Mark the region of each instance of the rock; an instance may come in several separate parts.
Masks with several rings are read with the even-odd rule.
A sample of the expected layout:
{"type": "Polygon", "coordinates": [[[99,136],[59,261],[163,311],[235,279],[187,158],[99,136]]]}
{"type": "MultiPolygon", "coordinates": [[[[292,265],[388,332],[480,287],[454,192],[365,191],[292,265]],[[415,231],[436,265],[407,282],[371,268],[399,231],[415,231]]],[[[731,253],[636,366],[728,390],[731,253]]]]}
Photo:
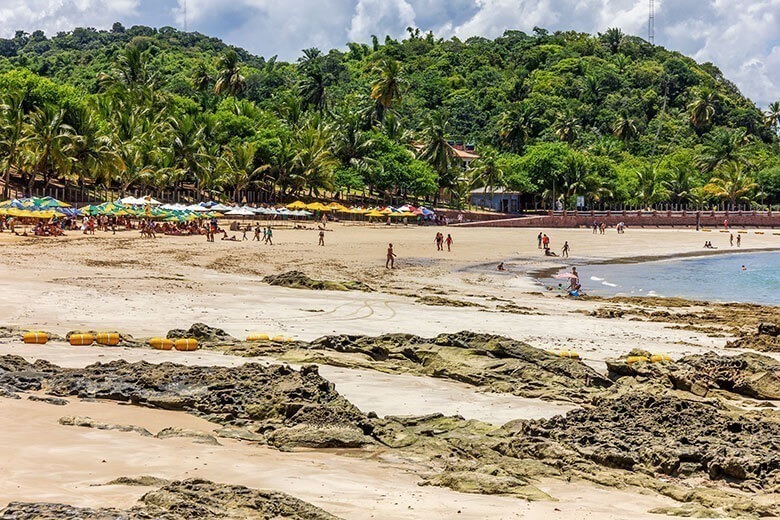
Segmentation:
{"type": "Polygon", "coordinates": [[[463,307],[475,307],[484,308],[484,306],[476,303],[465,300],[455,300],[433,295],[425,295],[427,296],[422,296],[416,299],[416,303],[433,306],[463,307]]]}
{"type": "Polygon", "coordinates": [[[69,404],[69,401],[65,399],[53,397],[45,397],[33,395],[28,396],[28,400],[39,402],[44,402],[50,404],[59,406],[63,406],[69,404]]]}
{"type": "Polygon", "coordinates": [[[523,430],[515,434],[503,451],[512,452],[523,449],[528,437],[547,439],[569,446],[585,458],[605,467],[634,470],[641,466],[653,472],[670,475],[703,475],[713,479],[724,479],[729,482],[751,481],[761,489],[770,490],[780,485],[780,455],[775,448],[772,439],[780,439],[780,423],[769,418],[743,417],[737,420],[717,403],[685,400],[670,394],[655,396],[635,391],[610,398],[604,397],[594,399],[593,407],[574,410],[551,419],[527,422],[523,430]]]}
{"type": "Polygon", "coordinates": [[[780,327],[775,323],[761,322],[763,323],[759,323],[757,331],[759,335],[767,335],[771,336],[776,337],[780,334],[780,327]]]}
{"type": "Polygon", "coordinates": [[[177,438],[181,438],[181,437],[194,439],[194,442],[199,444],[216,445],[221,445],[214,436],[204,432],[176,427],[168,427],[159,432],[154,436],[160,439],[177,438]]]}
{"type": "Polygon", "coordinates": [[[170,339],[191,338],[198,340],[199,346],[206,348],[222,345],[232,345],[238,343],[239,340],[233,337],[221,329],[212,327],[202,323],[194,323],[188,330],[178,329],[173,329],[167,332],[166,337],[170,339]]]}
{"type": "Polygon", "coordinates": [[[102,430],[115,430],[125,432],[133,432],[145,436],[151,437],[152,435],[149,431],[141,427],[133,425],[122,425],[105,423],[93,420],[89,417],[77,416],[65,416],[58,420],[59,424],[69,426],[74,426],[92,428],[102,430]]]}
{"type": "Polygon", "coordinates": [[[372,439],[368,437],[358,428],[346,426],[321,426],[306,424],[308,425],[298,425],[288,428],[281,428],[274,431],[268,438],[269,444],[285,451],[300,447],[313,448],[359,448],[373,443],[372,439]]]}
{"type": "Polygon", "coordinates": [[[151,487],[157,487],[166,485],[170,483],[170,480],[147,475],[142,475],[144,476],[132,477],[121,476],[102,485],[119,485],[128,486],[151,487]]]}
{"type": "Polygon", "coordinates": [[[214,519],[231,519],[264,520],[282,518],[293,520],[338,520],[336,517],[319,508],[284,493],[251,489],[241,486],[213,483],[205,480],[192,479],[170,483],[157,490],[146,493],[135,507],[128,510],[109,508],[96,509],[75,507],[59,504],[37,504],[13,502],[0,511],[0,518],[52,520],[66,518],[78,518],[84,520],[146,520],[154,518],[169,520],[214,519]]]}
{"type": "Polygon", "coordinates": [[[294,270],[276,275],[271,275],[263,277],[263,282],[273,285],[293,288],[319,290],[352,291],[353,290],[357,291],[372,292],[372,288],[363,282],[355,281],[336,282],[325,280],[316,280],[309,277],[301,271],[294,270]]]}
{"type": "Polygon", "coordinates": [[[476,493],[492,495],[513,495],[529,501],[538,501],[542,500],[549,501],[554,500],[551,496],[525,481],[507,474],[493,474],[480,471],[446,471],[423,480],[423,485],[429,485],[444,486],[463,493],[476,493]]]}

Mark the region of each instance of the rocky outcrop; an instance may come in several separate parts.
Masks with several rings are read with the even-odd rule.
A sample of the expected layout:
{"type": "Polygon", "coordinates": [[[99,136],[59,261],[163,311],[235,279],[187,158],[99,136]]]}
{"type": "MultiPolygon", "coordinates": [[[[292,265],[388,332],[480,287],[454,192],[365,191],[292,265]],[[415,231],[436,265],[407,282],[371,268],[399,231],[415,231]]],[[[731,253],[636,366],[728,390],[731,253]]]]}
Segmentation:
{"type": "Polygon", "coordinates": [[[429,339],[407,334],[389,334],[375,337],[342,335],[319,338],[308,344],[294,345],[279,345],[274,347],[243,351],[244,355],[281,354],[283,359],[300,362],[316,362],[346,366],[356,366],[392,372],[410,372],[455,380],[493,391],[511,393],[516,395],[581,402],[588,399],[591,394],[611,385],[611,381],[578,360],[563,358],[521,342],[500,336],[468,332],[450,333],[429,339]]]}
{"type": "MultiPolygon", "coordinates": [[[[316,367],[305,366],[299,372],[285,365],[267,366],[251,363],[232,368],[185,366],[169,363],[155,364],[120,361],[93,364],[82,369],[67,369],[39,361],[32,364],[16,356],[0,356],[0,387],[12,392],[34,391],[62,397],[69,396],[92,399],[105,399],[164,409],[186,411],[223,425],[248,431],[265,439],[276,430],[282,431],[277,438],[284,438],[284,446],[291,447],[296,438],[304,440],[304,446],[315,446],[313,439],[323,432],[349,432],[348,442],[338,443],[339,435],[321,435],[328,446],[348,446],[371,443],[372,424],[363,413],[336,392],[333,385],[319,375],[316,367]]],[[[91,424],[89,418],[67,418],[67,424],[100,428],[104,425],[91,424]]]]}
{"type": "Polygon", "coordinates": [[[276,275],[271,275],[263,277],[263,282],[273,285],[292,288],[318,290],[351,291],[358,291],[371,292],[374,290],[365,283],[358,281],[344,281],[340,282],[325,280],[316,280],[311,278],[301,271],[294,270],[276,275]]]}
{"type": "Polygon", "coordinates": [[[193,323],[188,330],[180,329],[173,329],[167,332],[166,337],[170,339],[191,338],[198,340],[199,346],[208,348],[223,345],[232,345],[240,341],[233,337],[223,330],[218,328],[212,327],[202,323],[193,323]]]}
{"type": "Polygon", "coordinates": [[[283,518],[293,520],[338,520],[334,516],[319,508],[284,493],[251,489],[241,486],[213,483],[205,480],[191,479],[171,483],[144,495],[136,506],[128,510],[111,508],[91,509],[58,504],[11,503],[0,511],[0,518],[19,520],[56,520],[66,518],[76,518],[87,520],[121,519],[126,520],[147,520],[153,518],[163,518],[167,520],[216,519],[238,519],[265,520],[275,518],[283,518]]]}
{"type": "Polygon", "coordinates": [[[613,398],[598,398],[592,407],[574,410],[548,420],[528,421],[521,426],[513,442],[524,445],[528,438],[549,439],[576,451],[579,455],[602,466],[629,471],[682,477],[700,475],[733,483],[746,490],[775,489],[780,485],[780,454],[775,443],[780,437],[780,422],[759,417],[734,416],[718,403],[682,399],[671,394],[655,396],[636,391],[613,398]]]}
{"type": "MultiPolygon", "coordinates": [[[[667,388],[686,391],[701,397],[707,396],[711,390],[721,390],[738,394],[752,398],[770,400],[780,399],[780,362],[763,355],[752,353],[747,353],[734,356],[723,356],[713,353],[707,353],[703,355],[693,355],[684,357],[674,362],[663,362],[659,363],[643,361],[627,363],[626,358],[607,360],[609,377],[614,380],[629,376],[640,382],[655,382],[667,388]]],[[[631,352],[635,358],[642,356],[642,352],[631,352]]],[[[650,358],[649,352],[642,357],[650,358]]]]}
{"type": "Polygon", "coordinates": [[[729,341],[726,345],[727,348],[733,348],[748,349],[763,352],[780,352],[780,327],[774,322],[760,322],[756,328],[755,333],[744,334],[735,340],[729,341]]]}

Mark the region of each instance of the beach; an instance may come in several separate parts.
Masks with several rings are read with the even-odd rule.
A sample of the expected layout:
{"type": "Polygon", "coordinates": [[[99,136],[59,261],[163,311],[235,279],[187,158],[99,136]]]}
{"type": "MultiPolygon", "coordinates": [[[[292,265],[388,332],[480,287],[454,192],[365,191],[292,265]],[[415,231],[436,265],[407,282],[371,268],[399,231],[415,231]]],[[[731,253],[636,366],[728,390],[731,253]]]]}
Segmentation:
{"type": "MultiPolygon", "coordinates": [[[[544,393],[544,398],[487,390],[461,378],[434,377],[385,360],[380,368],[348,351],[313,357],[309,342],[328,335],[411,334],[425,338],[466,331],[504,336],[545,351],[576,351],[587,368],[605,374],[605,360],[618,358],[637,348],[677,358],[709,352],[723,356],[746,351],[725,347],[739,332],[714,318],[702,327],[639,313],[638,306],[609,300],[567,297],[563,291],[540,284],[534,274],[577,267],[587,294],[590,263],[702,254],[705,239],[729,253],[728,233],[662,229],[630,229],[624,234],[597,235],[586,229],[545,230],[365,225],[328,223],[324,247],[317,247],[317,229],[275,229],[273,246],[247,240],[206,242],[205,237],[164,236],[144,240],[135,232],[102,233],[90,237],[76,232],[60,238],[22,238],[0,233],[0,325],[25,330],[44,330],[60,336],[74,330],[113,330],[143,340],[202,322],[241,340],[251,333],[286,336],[296,342],[296,351],[271,351],[248,357],[217,349],[183,352],[121,347],[74,347],[61,340],[44,345],[24,345],[15,331],[0,337],[0,354],[47,360],[61,367],[74,369],[112,360],[235,368],[251,361],[267,364],[290,363],[294,369],[319,358],[319,374],[363,413],[374,412],[378,417],[441,414],[498,426],[517,420],[546,419],[586,405],[585,401],[544,393]],[[316,280],[366,283],[372,291],[321,291],[269,285],[263,277],[297,270],[316,280]],[[558,255],[565,240],[571,247],[570,258],[545,257],[536,244],[539,231],[548,234],[558,255]],[[452,252],[436,250],[434,239],[437,230],[453,236],[452,252]],[[385,269],[385,250],[390,242],[398,256],[395,269],[385,269]],[[629,314],[606,320],[603,310],[618,309],[629,314]],[[503,261],[507,271],[495,269],[503,261]]],[[[150,475],[167,480],[201,477],[216,482],[282,491],[344,518],[547,518],[651,518],[650,510],[680,505],[667,493],[651,492],[634,485],[616,487],[582,479],[541,476],[532,485],[555,500],[526,500],[515,494],[466,493],[445,485],[418,485],[434,468],[421,454],[397,453],[390,449],[302,449],[289,452],[230,438],[219,438],[219,445],[193,444],[190,438],[159,439],[121,431],[78,428],[57,423],[61,416],[87,416],[104,422],[138,425],[153,433],[170,426],[211,433],[218,425],[183,412],[69,398],[64,406],[0,397],[4,445],[17,447],[0,465],[7,477],[0,485],[0,498],[9,501],[56,502],[82,507],[131,507],[152,486],[101,485],[120,476],[150,475]]],[[[765,251],[780,249],[780,236],[750,231],[742,236],[742,250],[765,251]]],[[[780,352],[765,352],[767,357],[780,361],[780,352]]],[[[643,302],[651,311],[665,304],[643,302]]]]}

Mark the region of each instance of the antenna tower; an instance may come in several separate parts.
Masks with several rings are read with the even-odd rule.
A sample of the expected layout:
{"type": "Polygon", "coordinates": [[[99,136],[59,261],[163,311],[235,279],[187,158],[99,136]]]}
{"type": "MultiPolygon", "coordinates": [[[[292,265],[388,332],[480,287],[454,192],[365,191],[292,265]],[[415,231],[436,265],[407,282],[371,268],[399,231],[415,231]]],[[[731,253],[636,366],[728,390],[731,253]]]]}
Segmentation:
{"type": "Polygon", "coordinates": [[[183,0],[183,13],[184,23],[183,21],[184,32],[188,32],[187,13],[187,0],[183,0]]]}
{"type": "Polygon", "coordinates": [[[655,31],[655,5],[654,0],[649,0],[649,8],[648,31],[648,39],[651,45],[654,45],[655,31]]]}

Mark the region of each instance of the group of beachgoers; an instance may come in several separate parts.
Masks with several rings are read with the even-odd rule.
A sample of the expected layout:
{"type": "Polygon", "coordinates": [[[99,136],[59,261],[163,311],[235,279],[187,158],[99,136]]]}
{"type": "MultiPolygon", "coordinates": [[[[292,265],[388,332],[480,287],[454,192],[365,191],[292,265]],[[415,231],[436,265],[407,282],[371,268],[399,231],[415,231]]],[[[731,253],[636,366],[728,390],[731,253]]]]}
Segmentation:
{"type": "MultiPolygon", "coordinates": [[[[603,222],[599,223],[600,222],[594,220],[592,226],[592,234],[599,234],[603,235],[606,234],[607,224],[603,222]]],[[[616,232],[619,234],[624,234],[626,226],[622,221],[615,225],[616,232]]]]}
{"type": "Polygon", "coordinates": [[[451,234],[447,234],[446,239],[442,232],[437,232],[435,238],[435,243],[437,247],[437,251],[444,251],[445,243],[448,251],[451,252],[451,247],[453,243],[453,238],[452,240],[451,234]]]}
{"type": "MultiPolygon", "coordinates": [[[[537,237],[537,243],[538,249],[543,249],[545,256],[558,256],[551,248],[551,241],[549,237],[544,233],[540,232],[537,237]]],[[[567,241],[565,241],[561,249],[561,258],[568,258],[571,248],[567,241]]]]}

